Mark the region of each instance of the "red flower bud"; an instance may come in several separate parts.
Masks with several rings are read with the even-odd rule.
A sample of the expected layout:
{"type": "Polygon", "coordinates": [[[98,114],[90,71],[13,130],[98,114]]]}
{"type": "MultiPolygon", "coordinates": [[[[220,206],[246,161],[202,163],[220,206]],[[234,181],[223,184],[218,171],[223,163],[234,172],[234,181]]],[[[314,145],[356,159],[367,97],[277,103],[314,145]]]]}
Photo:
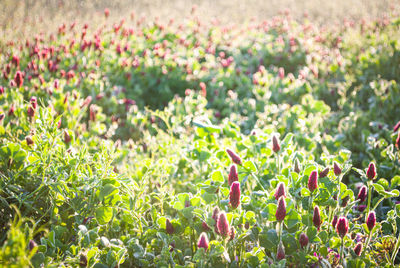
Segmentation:
{"type": "Polygon", "coordinates": [[[275,194],[274,195],[276,200],[278,200],[282,195],[285,199],[286,197],[285,188],[285,184],[283,182],[279,182],[275,191],[275,194]]]}
{"type": "Polygon", "coordinates": [[[35,111],[33,107],[31,106],[29,106],[27,110],[27,113],[29,117],[34,117],[35,113],[35,111]]]}
{"type": "Polygon", "coordinates": [[[393,130],[395,132],[397,132],[400,127],[400,121],[398,121],[394,127],[393,130]]]}
{"type": "Polygon", "coordinates": [[[71,142],[71,138],[68,131],[66,129],[64,132],[64,142],[66,143],[70,143],[71,142]]]}
{"type": "Polygon", "coordinates": [[[203,234],[202,232],[198,241],[198,245],[197,243],[198,248],[204,248],[206,251],[208,248],[208,246],[209,242],[207,236],[207,234],[203,232],[203,234]]]}
{"type": "Polygon", "coordinates": [[[232,150],[228,149],[226,151],[231,158],[234,163],[240,165],[242,165],[242,161],[240,157],[235,153],[232,150]]]}
{"type": "Polygon", "coordinates": [[[37,248],[37,244],[34,240],[30,240],[28,246],[30,251],[34,249],[36,246],[37,248]]]}
{"type": "Polygon", "coordinates": [[[313,222],[315,226],[319,231],[321,224],[321,222],[320,211],[318,206],[315,206],[313,216],[313,222]]]}
{"type": "Polygon", "coordinates": [[[218,231],[221,236],[225,238],[229,236],[230,232],[230,228],[225,212],[221,212],[219,215],[218,219],[217,224],[218,231]]]}
{"type": "Polygon", "coordinates": [[[218,207],[215,207],[213,211],[213,213],[212,217],[215,221],[216,222],[217,222],[219,215],[220,212],[218,207]]]}
{"type": "Polygon", "coordinates": [[[320,172],[319,173],[319,178],[323,178],[326,177],[329,172],[330,169],[328,168],[330,167],[326,167],[325,169],[320,172]]]}
{"type": "Polygon", "coordinates": [[[301,247],[304,248],[308,245],[309,240],[307,235],[305,233],[301,233],[299,237],[299,242],[301,247]]]}
{"type": "Polygon", "coordinates": [[[5,118],[5,114],[0,114],[0,122],[5,118]]]}
{"type": "Polygon", "coordinates": [[[234,181],[238,181],[238,174],[236,165],[232,164],[234,165],[231,165],[229,174],[228,179],[228,183],[230,187],[234,181]]]}
{"type": "Polygon", "coordinates": [[[20,87],[23,85],[24,80],[23,75],[21,71],[17,71],[15,75],[14,80],[17,86],[20,87]]]}
{"type": "Polygon", "coordinates": [[[367,188],[364,184],[360,189],[357,197],[357,200],[360,200],[360,203],[362,203],[366,200],[367,194],[367,188]]]}
{"type": "Polygon", "coordinates": [[[346,207],[350,198],[350,196],[348,196],[344,197],[341,201],[341,207],[346,207]]]}
{"type": "Polygon", "coordinates": [[[336,163],[338,162],[334,162],[334,173],[337,177],[338,176],[340,175],[342,171],[338,164],[336,163]]]}
{"type": "Polygon", "coordinates": [[[32,97],[30,100],[31,106],[32,104],[33,109],[36,109],[37,107],[37,98],[36,97],[32,97]]]}
{"type": "Polygon", "coordinates": [[[335,215],[332,221],[332,226],[335,230],[336,226],[338,220],[338,217],[335,215]]]}
{"type": "Polygon", "coordinates": [[[277,136],[273,136],[272,139],[273,146],[273,150],[276,154],[279,150],[280,152],[280,147],[278,139],[275,137],[277,136]]]}
{"type": "Polygon", "coordinates": [[[376,216],[374,211],[371,211],[368,216],[367,219],[366,224],[370,232],[373,229],[376,223],[376,216]]]}
{"type": "Polygon", "coordinates": [[[202,227],[204,231],[208,231],[211,230],[207,224],[207,223],[203,221],[202,223],[202,227]]]}
{"type": "Polygon", "coordinates": [[[313,170],[315,171],[312,171],[309,177],[308,182],[308,189],[309,189],[311,193],[318,188],[318,176],[317,171],[313,170]]]}
{"type": "Polygon", "coordinates": [[[174,233],[174,228],[172,224],[169,219],[166,219],[166,232],[171,235],[172,234],[174,233]]]}
{"type": "Polygon", "coordinates": [[[376,169],[375,164],[371,162],[368,167],[367,173],[366,174],[369,180],[373,180],[376,176],[376,169]]]}
{"type": "Polygon", "coordinates": [[[357,209],[359,212],[363,212],[366,208],[366,205],[359,205],[358,207],[357,205],[357,209]]]}
{"type": "Polygon", "coordinates": [[[278,246],[277,253],[277,259],[278,261],[284,259],[285,257],[285,249],[283,244],[282,241],[281,241],[278,246]]]}
{"type": "Polygon", "coordinates": [[[28,146],[32,145],[33,143],[34,145],[34,142],[30,136],[27,136],[25,139],[28,146]]]}
{"type": "Polygon", "coordinates": [[[396,140],[396,144],[395,144],[398,149],[400,149],[400,132],[399,130],[398,135],[396,140]]]}
{"type": "Polygon", "coordinates": [[[230,236],[229,241],[233,240],[235,237],[235,229],[232,225],[230,231],[230,236]]]}
{"type": "Polygon", "coordinates": [[[286,204],[285,200],[283,196],[281,196],[278,200],[278,204],[276,214],[275,214],[277,221],[283,221],[286,215],[286,204]]]}
{"type": "Polygon", "coordinates": [[[361,256],[362,250],[363,248],[363,244],[360,242],[358,242],[355,247],[354,250],[354,251],[357,256],[361,256]]]}
{"type": "Polygon", "coordinates": [[[347,218],[343,217],[339,217],[336,227],[336,230],[338,234],[341,238],[344,238],[346,235],[348,231],[348,222],[347,218]]]}
{"type": "Polygon", "coordinates": [[[240,204],[240,198],[241,194],[240,187],[240,183],[236,181],[234,182],[233,182],[231,186],[229,195],[230,199],[230,203],[233,209],[236,209],[240,204]]]}

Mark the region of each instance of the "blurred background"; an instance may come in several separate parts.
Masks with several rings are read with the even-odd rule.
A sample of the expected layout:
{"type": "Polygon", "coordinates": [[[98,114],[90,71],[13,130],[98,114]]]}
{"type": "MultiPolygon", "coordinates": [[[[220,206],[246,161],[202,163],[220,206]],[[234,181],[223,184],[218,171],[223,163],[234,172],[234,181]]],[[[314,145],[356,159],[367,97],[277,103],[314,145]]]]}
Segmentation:
{"type": "Polygon", "coordinates": [[[25,37],[36,34],[42,31],[55,31],[61,23],[75,21],[79,24],[86,23],[93,25],[100,23],[104,20],[103,12],[106,7],[110,12],[109,21],[118,20],[124,17],[128,18],[132,15],[137,19],[143,19],[147,21],[153,21],[157,16],[161,22],[174,18],[178,22],[184,21],[191,13],[193,6],[197,7],[195,13],[203,21],[216,18],[224,23],[243,23],[252,19],[261,20],[268,19],[288,10],[295,19],[303,19],[305,15],[312,22],[329,26],[343,23],[343,19],[357,20],[375,18],[383,18],[392,14],[398,14],[400,10],[400,0],[337,0],[333,1],[317,0],[249,0],[244,1],[234,0],[227,1],[217,0],[106,0],[93,0],[89,1],[79,0],[0,0],[0,20],[1,38],[8,40],[18,37],[25,37]]]}

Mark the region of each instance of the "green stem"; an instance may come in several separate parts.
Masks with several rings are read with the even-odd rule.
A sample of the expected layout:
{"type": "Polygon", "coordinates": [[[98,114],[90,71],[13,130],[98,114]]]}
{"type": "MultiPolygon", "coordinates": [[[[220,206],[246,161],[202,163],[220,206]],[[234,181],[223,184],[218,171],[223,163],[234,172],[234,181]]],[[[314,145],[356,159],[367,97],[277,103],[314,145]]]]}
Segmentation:
{"type": "Polygon", "coordinates": [[[391,258],[392,262],[393,265],[394,263],[394,262],[398,253],[400,246],[400,232],[399,235],[397,239],[396,246],[395,244],[395,249],[393,253],[391,258]]]}
{"type": "Polygon", "coordinates": [[[371,181],[368,181],[367,186],[368,184],[368,197],[367,212],[366,210],[367,214],[368,215],[370,211],[371,202],[372,190],[372,186],[371,181]]]}
{"type": "Polygon", "coordinates": [[[343,264],[344,260],[343,258],[344,250],[344,240],[342,237],[341,242],[341,246],[340,255],[340,259],[339,263],[343,263],[342,264],[344,268],[344,262],[343,264]]]}
{"type": "Polygon", "coordinates": [[[265,189],[257,177],[253,172],[250,173],[252,176],[256,181],[264,192],[265,192],[265,189]]]}
{"type": "Polygon", "coordinates": [[[283,221],[279,222],[278,221],[278,225],[279,231],[278,229],[279,233],[278,231],[279,235],[279,240],[281,243],[282,239],[282,233],[283,225],[283,221]]]}

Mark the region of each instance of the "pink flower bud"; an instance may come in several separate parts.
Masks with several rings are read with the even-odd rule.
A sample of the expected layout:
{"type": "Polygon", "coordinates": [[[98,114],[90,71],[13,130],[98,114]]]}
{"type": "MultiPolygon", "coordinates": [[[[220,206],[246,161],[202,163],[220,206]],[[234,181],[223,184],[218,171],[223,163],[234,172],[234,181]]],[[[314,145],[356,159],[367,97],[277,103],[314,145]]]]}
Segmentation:
{"type": "Polygon", "coordinates": [[[336,230],[338,234],[341,238],[344,238],[346,235],[348,231],[348,222],[347,218],[343,217],[339,217],[336,227],[336,230]]]}
{"type": "Polygon", "coordinates": [[[215,221],[216,223],[218,220],[220,212],[218,207],[215,207],[213,211],[213,213],[212,217],[215,221]]]}
{"type": "Polygon", "coordinates": [[[369,180],[373,180],[376,176],[376,169],[375,164],[371,162],[368,167],[367,173],[366,173],[369,180]]]}
{"type": "Polygon", "coordinates": [[[36,246],[37,248],[37,244],[34,240],[30,240],[28,246],[30,251],[32,251],[36,246]]]}
{"type": "Polygon", "coordinates": [[[342,171],[337,162],[334,162],[334,173],[337,177],[338,176],[340,175],[342,171]]]}
{"type": "Polygon", "coordinates": [[[15,75],[14,80],[17,86],[20,87],[23,85],[24,80],[23,75],[21,71],[17,71],[15,75]]]}
{"type": "Polygon", "coordinates": [[[282,195],[278,200],[278,204],[276,214],[275,214],[277,221],[283,221],[286,215],[286,204],[285,199],[282,195]]]}
{"type": "Polygon", "coordinates": [[[299,174],[301,172],[300,168],[300,164],[298,159],[296,158],[295,162],[294,171],[299,174]]]}
{"type": "Polygon", "coordinates": [[[166,232],[171,235],[172,234],[174,233],[174,228],[172,224],[169,219],[166,219],[166,232]]]}
{"type": "Polygon", "coordinates": [[[64,142],[66,143],[70,143],[71,142],[71,138],[68,131],[66,129],[64,132],[64,142]]]}
{"type": "Polygon", "coordinates": [[[393,131],[396,132],[397,132],[400,127],[400,122],[399,120],[393,128],[393,131]]]}
{"type": "Polygon", "coordinates": [[[36,109],[37,107],[37,98],[36,97],[32,97],[30,100],[31,106],[32,104],[33,109],[36,109]]]}
{"type": "Polygon", "coordinates": [[[367,194],[367,188],[364,184],[360,189],[357,197],[357,200],[360,200],[360,203],[362,203],[366,200],[367,194]]]}
{"type": "Polygon", "coordinates": [[[396,140],[396,144],[395,145],[397,149],[400,149],[400,132],[399,130],[398,135],[396,140]]]}
{"type": "Polygon", "coordinates": [[[33,107],[31,106],[29,106],[27,110],[27,113],[29,117],[34,117],[35,113],[35,111],[33,107]]]}
{"type": "Polygon", "coordinates": [[[308,245],[309,240],[307,235],[305,233],[301,233],[299,237],[299,242],[301,247],[304,248],[308,245]]]}
{"type": "Polygon", "coordinates": [[[279,182],[275,191],[275,194],[274,195],[276,200],[278,200],[282,195],[285,199],[286,197],[285,188],[285,184],[283,182],[279,182]]]}
{"type": "Polygon", "coordinates": [[[326,177],[329,172],[330,169],[328,168],[330,167],[326,167],[325,169],[320,172],[319,173],[319,178],[323,178],[326,177]]]}
{"type": "Polygon", "coordinates": [[[315,206],[313,216],[313,222],[315,226],[319,231],[321,224],[321,222],[320,211],[318,206],[315,206]]]}
{"type": "Polygon", "coordinates": [[[231,186],[233,182],[238,181],[238,174],[236,165],[232,164],[234,165],[231,165],[229,174],[228,178],[228,182],[229,186],[231,186]]]}
{"type": "Polygon", "coordinates": [[[374,211],[371,211],[368,216],[367,219],[366,224],[370,232],[373,229],[376,223],[376,216],[374,211]]]}
{"type": "Polygon", "coordinates": [[[234,163],[238,165],[242,165],[242,161],[240,157],[230,149],[227,149],[226,151],[231,158],[234,163]]]}
{"type": "Polygon", "coordinates": [[[285,257],[285,250],[284,246],[282,242],[280,242],[278,246],[277,253],[277,259],[278,261],[284,259],[285,257]]]}
{"type": "Polygon", "coordinates": [[[206,251],[208,248],[209,242],[207,236],[207,234],[203,232],[203,234],[202,232],[198,241],[198,245],[197,243],[198,248],[204,248],[206,251]]]}
{"type": "Polygon", "coordinates": [[[203,221],[202,223],[202,227],[204,231],[210,231],[211,230],[207,224],[207,223],[203,221]]]}
{"type": "Polygon", "coordinates": [[[275,153],[278,153],[276,152],[280,151],[280,147],[278,139],[277,140],[276,136],[273,136],[272,139],[273,146],[272,148],[275,153]]]}
{"type": "Polygon", "coordinates": [[[318,188],[318,176],[317,171],[313,170],[315,171],[312,171],[309,177],[308,182],[308,189],[309,189],[311,193],[318,188]]]}
{"type": "Polygon", "coordinates": [[[361,256],[362,250],[363,248],[363,244],[360,242],[358,242],[355,247],[354,250],[354,251],[357,256],[361,256]]]}
{"type": "Polygon", "coordinates": [[[217,223],[218,231],[220,235],[224,238],[228,237],[230,233],[230,228],[225,212],[221,212],[219,215],[217,223]]]}
{"type": "Polygon", "coordinates": [[[240,187],[240,183],[236,181],[234,182],[233,182],[231,186],[229,195],[230,199],[230,203],[233,209],[236,209],[240,204],[240,198],[241,194],[240,187]]]}

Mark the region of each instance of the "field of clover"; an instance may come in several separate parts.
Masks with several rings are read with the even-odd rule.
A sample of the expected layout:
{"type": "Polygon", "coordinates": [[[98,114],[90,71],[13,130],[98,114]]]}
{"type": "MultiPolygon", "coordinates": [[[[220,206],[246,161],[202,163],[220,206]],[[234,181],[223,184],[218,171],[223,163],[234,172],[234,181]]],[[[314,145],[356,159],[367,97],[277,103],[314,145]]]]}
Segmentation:
{"type": "Polygon", "coordinates": [[[288,13],[262,22],[253,21],[240,25],[221,25],[218,21],[204,22],[193,14],[185,24],[153,22],[148,24],[134,15],[116,22],[110,21],[106,9],[103,25],[77,24],[70,22],[60,25],[58,32],[39,34],[32,40],[0,40],[0,266],[5,267],[358,267],[392,267],[400,263],[400,206],[399,202],[400,172],[400,18],[392,17],[374,21],[344,21],[342,25],[327,27],[314,25],[306,19],[294,22],[288,13]]]}

